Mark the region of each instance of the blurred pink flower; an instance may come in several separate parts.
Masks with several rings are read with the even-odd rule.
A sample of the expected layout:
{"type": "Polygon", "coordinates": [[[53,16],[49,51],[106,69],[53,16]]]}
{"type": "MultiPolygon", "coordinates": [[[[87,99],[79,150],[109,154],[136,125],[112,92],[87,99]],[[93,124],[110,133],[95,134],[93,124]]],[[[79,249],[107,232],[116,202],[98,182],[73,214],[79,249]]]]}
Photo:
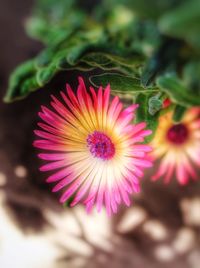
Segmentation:
{"type": "Polygon", "coordinates": [[[152,155],[154,159],[161,159],[160,167],[156,173],[151,179],[156,180],[163,176],[165,183],[168,183],[174,174],[174,172],[179,183],[183,185],[188,183],[189,178],[196,179],[197,177],[194,166],[200,167],[200,108],[190,108],[186,113],[181,123],[175,124],[172,120],[172,111],[160,117],[159,122],[158,128],[152,143],[153,150],[152,155]]]}
{"type": "Polygon", "coordinates": [[[44,122],[37,123],[42,130],[35,130],[35,134],[41,138],[34,141],[34,146],[47,151],[46,153],[40,153],[38,157],[49,162],[40,168],[41,171],[54,171],[53,175],[47,177],[47,182],[56,184],[53,189],[53,193],[65,188],[59,202],[66,202],[70,197],[74,197],[71,206],[75,206],[79,201],[85,205],[88,213],[92,208],[95,203],[99,212],[104,204],[108,214],[116,213],[119,203],[125,203],[128,207],[130,204],[129,194],[140,191],[139,181],[139,177],[143,176],[143,169],[151,166],[151,162],[146,159],[146,155],[151,149],[148,145],[138,144],[138,142],[143,142],[145,136],[151,134],[151,130],[144,130],[146,124],[143,122],[135,125],[130,123],[134,117],[134,112],[138,105],[134,104],[125,109],[117,96],[116,96],[109,105],[110,93],[110,88],[109,84],[104,91],[101,86],[96,94],[94,89],[90,86],[90,95],[87,91],[83,79],[79,77],[79,84],[76,97],[69,85],[66,86],[67,90],[67,95],[61,91],[62,103],[56,98],[53,95],[51,105],[54,111],[42,106],[39,115],[44,122]]]}

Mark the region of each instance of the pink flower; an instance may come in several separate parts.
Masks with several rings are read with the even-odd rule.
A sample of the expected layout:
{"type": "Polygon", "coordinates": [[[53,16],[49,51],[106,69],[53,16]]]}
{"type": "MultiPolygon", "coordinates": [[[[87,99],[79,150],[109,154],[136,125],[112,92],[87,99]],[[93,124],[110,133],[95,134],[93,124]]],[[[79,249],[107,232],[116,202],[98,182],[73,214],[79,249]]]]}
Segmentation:
{"type": "Polygon", "coordinates": [[[169,182],[175,173],[177,179],[180,184],[187,184],[190,178],[195,179],[198,177],[195,171],[194,166],[200,167],[200,108],[190,108],[186,113],[181,123],[175,124],[172,120],[172,111],[160,117],[158,128],[152,143],[153,149],[154,149],[152,153],[154,159],[161,159],[160,167],[156,173],[151,179],[156,180],[163,176],[165,183],[169,182]]]}
{"type": "Polygon", "coordinates": [[[90,93],[87,92],[83,79],[79,77],[79,84],[76,96],[68,84],[66,87],[68,93],[60,92],[62,98],[62,102],[52,95],[51,109],[42,106],[39,115],[43,122],[37,123],[41,130],[35,130],[35,133],[40,139],[34,141],[34,146],[46,151],[45,153],[40,153],[38,157],[49,162],[40,168],[41,171],[54,171],[47,179],[47,183],[55,183],[53,190],[54,193],[64,188],[60,201],[62,203],[66,202],[70,197],[74,197],[71,206],[73,206],[80,202],[84,204],[89,213],[95,203],[98,211],[105,205],[108,214],[116,213],[119,204],[124,203],[129,207],[130,201],[129,194],[140,191],[139,177],[143,177],[143,169],[151,166],[151,162],[146,159],[146,155],[152,149],[147,145],[137,144],[144,141],[144,137],[152,133],[150,130],[144,130],[146,124],[143,122],[135,125],[130,123],[134,117],[134,112],[138,105],[134,104],[125,109],[117,96],[115,97],[109,105],[110,93],[110,88],[109,84],[104,91],[101,86],[96,94],[94,89],[90,86],[90,93]]]}

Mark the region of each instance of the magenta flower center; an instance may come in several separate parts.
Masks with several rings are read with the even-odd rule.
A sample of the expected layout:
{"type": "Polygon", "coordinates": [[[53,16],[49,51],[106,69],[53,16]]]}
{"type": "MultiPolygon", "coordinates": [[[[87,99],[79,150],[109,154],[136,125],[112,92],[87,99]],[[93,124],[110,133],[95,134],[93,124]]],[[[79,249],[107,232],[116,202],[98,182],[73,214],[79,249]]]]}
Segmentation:
{"type": "Polygon", "coordinates": [[[178,125],[174,125],[168,130],[167,135],[168,140],[172,143],[179,145],[184,143],[187,139],[189,134],[188,129],[184,124],[176,124],[178,125]]]}
{"type": "Polygon", "coordinates": [[[114,145],[109,137],[103,133],[98,131],[94,131],[93,133],[88,135],[87,140],[87,146],[88,146],[91,153],[94,157],[100,158],[104,160],[108,160],[112,158],[113,157],[115,153],[115,149],[114,145]]]}

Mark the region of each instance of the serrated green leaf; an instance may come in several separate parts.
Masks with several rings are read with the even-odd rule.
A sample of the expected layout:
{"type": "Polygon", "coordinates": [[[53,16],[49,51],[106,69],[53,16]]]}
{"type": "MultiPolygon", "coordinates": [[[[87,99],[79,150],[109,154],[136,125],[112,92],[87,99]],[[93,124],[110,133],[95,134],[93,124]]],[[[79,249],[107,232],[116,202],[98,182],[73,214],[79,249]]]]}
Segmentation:
{"type": "Polygon", "coordinates": [[[123,57],[121,56],[109,54],[107,54],[108,59],[110,59],[110,61],[115,62],[120,65],[128,67],[138,67],[142,65],[144,60],[144,57],[142,55],[138,55],[136,54],[131,56],[129,55],[123,57]]]}
{"type": "Polygon", "coordinates": [[[137,74],[138,72],[138,68],[142,65],[143,61],[141,57],[135,55],[133,58],[129,57],[122,57],[115,55],[106,53],[98,52],[94,52],[88,54],[80,60],[90,65],[101,69],[105,71],[108,71],[115,70],[125,74],[130,75],[137,74]]]}
{"type": "Polygon", "coordinates": [[[35,58],[35,63],[38,69],[39,68],[44,67],[51,63],[53,57],[55,52],[53,51],[51,47],[46,49],[45,49],[37,55],[36,60],[35,58]]]}
{"type": "Polygon", "coordinates": [[[200,106],[200,96],[196,96],[192,94],[191,95],[191,91],[185,87],[179,79],[173,74],[165,74],[167,75],[160,76],[157,80],[156,82],[158,87],[164,92],[168,95],[173,102],[181,105],[182,106],[187,107],[196,106],[200,106]]]}
{"type": "Polygon", "coordinates": [[[8,89],[5,98],[4,96],[4,101],[9,102],[15,99],[21,98],[22,95],[23,97],[23,91],[22,84],[23,84],[25,80],[30,79],[28,78],[33,77],[36,72],[36,69],[34,60],[30,60],[20,65],[12,74],[10,78],[9,83],[8,89]]]}
{"type": "MultiPolygon", "coordinates": [[[[98,68],[97,73],[102,72],[102,76],[94,76],[91,78],[96,85],[102,84],[105,85],[110,82],[114,92],[120,95],[127,96],[134,98],[141,93],[147,94],[152,93],[149,97],[148,111],[152,114],[157,114],[161,103],[153,98],[160,90],[171,96],[175,103],[185,106],[200,105],[196,97],[200,95],[199,86],[199,75],[195,67],[189,68],[190,72],[183,67],[186,64],[190,65],[192,57],[197,63],[199,60],[198,52],[189,46],[187,46],[183,40],[188,40],[187,36],[181,37],[181,41],[174,38],[164,36],[160,34],[157,25],[164,17],[173,13],[182,10],[186,2],[183,0],[162,0],[158,3],[153,3],[151,11],[149,8],[149,2],[145,0],[134,2],[130,0],[128,8],[123,4],[123,0],[113,0],[113,4],[109,4],[106,0],[107,9],[103,9],[101,3],[98,8],[101,14],[97,17],[93,10],[89,13],[85,10],[78,9],[77,0],[63,0],[59,1],[53,0],[38,0],[31,19],[29,20],[28,29],[30,35],[42,41],[46,46],[42,52],[29,64],[23,66],[13,73],[9,86],[9,90],[6,97],[8,101],[24,97],[32,91],[37,89],[49,82],[57,73],[63,70],[70,70],[74,69],[78,70],[89,71],[98,68]],[[158,75],[172,69],[175,73],[179,72],[183,80],[181,83],[185,90],[181,91],[170,89],[166,86],[155,87],[155,79],[158,75]],[[143,18],[153,18],[153,20],[147,20],[143,18]],[[135,14],[144,14],[140,17],[135,14]],[[133,9],[130,9],[130,4],[133,9]]],[[[193,33],[199,39],[199,34],[196,34],[197,27],[195,15],[190,22],[195,24],[194,28],[184,34],[190,37],[193,33]]],[[[185,23],[187,16],[186,12],[182,19],[185,23]]],[[[190,13],[198,14],[193,7],[190,13]]],[[[198,0],[193,0],[186,5],[191,5],[198,0]]],[[[180,21],[182,18],[174,18],[180,21]]],[[[176,24],[177,30],[180,25],[176,24]]],[[[176,37],[177,35],[168,34],[176,37]]]]}
{"type": "Polygon", "coordinates": [[[63,70],[73,70],[77,69],[76,70],[84,71],[88,72],[86,71],[91,71],[95,68],[92,66],[91,66],[84,62],[80,61],[75,65],[70,65],[67,61],[66,57],[64,58],[62,58],[58,60],[56,64],[56,68],[58,71],[63,70]]]}
{"type": "Polygon", "coordinates": [[[91,83],[96,86],[98,87],[101,85],[105,87],[108,84],[110,84],[112,91],[116,93],[132,93],[133,95],[135,94],[152,92],[156,92],[159,91],[155,88],[143,88],[140,83],[140,80],[136,78],[125,76],[120,74],[112,73],[106,73],[104,74],[92,76],[90,78],[91,83]]]}
{"type": "Polygon", "coordinates": [[[41,69],[37,72],[36,79],[39,86],[42,87],[51,80],[57,71],[55,66],[54,65],[50,65],[50,66],[41,69]]]}
{"type": "Polygon", "coordinates": [[[76,46],[74,46],[66,51],[66,55],[67,61],[70,65],[75,65],[81,57],[92,45],[90,43],[86,42],[85,44],[83,43],[81,43],[76,46]]]}
{"type": "Polygon", "coordinates": [[[21,95],[17,96],[17,100],[18,99],[24,98],[23,97],[28,95],[33,91],[34,91],[40,86],[36,78],[35,77],[35,76],[28,78],[24,80],[21,84],[20,90],[20,94],[21,95]]]}
{"type": "MultiPolygon", "coordinates": [[[[93,53],[92,57],[94,58],[88,58],[83,57],[80,62],[84,62],[88,65],[94,68],[98,68],[106,72],[118,72],[125,75],[130,76],[138,76],[139,70],[139,66],[129,66],[124,64],[120,64],[120,63],[113,60],[109,58],[108,54],[107,53],[106,57],[98,55],[102,53],[93,53]],[[96,57],[96,62],[95,60],[96,57]]],[[[87,55],[85,56],[87,57],[87,55]]],[[[112,55],[111,56],[112,58],[112,55]]]]}
{"type": "Polygon", "coordinates": [[[102,53],[96,52],[98,53],[89,53],[82,58],[81,61],[93,66],[100,67],[98,66],[102,66],[110,64],[111,60],[108,58],[107,54],[103,53],[102,53]]]}

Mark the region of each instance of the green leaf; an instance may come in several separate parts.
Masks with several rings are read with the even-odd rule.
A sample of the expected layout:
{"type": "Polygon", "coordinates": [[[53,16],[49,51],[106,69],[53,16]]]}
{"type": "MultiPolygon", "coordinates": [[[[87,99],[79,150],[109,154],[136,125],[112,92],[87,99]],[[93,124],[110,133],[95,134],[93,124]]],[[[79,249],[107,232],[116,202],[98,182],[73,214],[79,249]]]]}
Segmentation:
{"type": "Polygon", "coordinates": [[[162,42],[158,48],[152,56],[147,62],[142,73],[141,78],[141,83],[145,86],[147,86],[151,84],[154,80],[157,75],[167,69],[169,70],[175,63],[175,61],[179,56],[179,51],[183,44],[184,43],[179,40],[175,40],[170,38],[164,37],[166,38],[163,38],[162,42]]]}
{"type": "Polygon", "coordinates": [[[89,53],[82,58],[82,62],[84,62],[92,66],[99,67],[107,65],[111,63],[111,61],[108,56],[104,53],[100,53],[98,52],[96,53],[89,53]]]}
{"type": "Polygon", "coordinates": [[[192,93],[196,95],[196,94],[200,95],[200,62],[197,58],[196,60],[191,61],[184,66],[183,73],[183,80],[186,86],[191,88],[192,92],[192,93]]]}
{"type": "Polygon", "coordinates": [[[125,58],[121,56],[111,54],[102,52],[92,52],[94,53],[89,53],[81,59],[81,62],[84,62],[93,67],[102,69],[104,71],[115,71],[130,76],[138,76],[139,74],[139,68],[142,64],[143,62],[142,58],[138,56],[134,56],[133,58],[129,57],[130,58],[125,58]]]}
{"type": "MultiPolygon", "coordinates": [[[[25,81],[33,78],[36,72],[36,69],[34,60],[30,60],[20,65],[12,74],[10,78],[9,83],[8,89],[5,98],[4,96],[4,101],[9,102],[15,99],[19,99],[22,97],[23,97],[26,86],[24,85],[25,81]]],[[[32,80],[32,84],[34,84],[34,88],[36,87],[36,83],[38,88],[39,86],[36,81],[34,83],[32,80]]],[[[27,81],[26,85],[28,83],[27,81]]]]}
{"type": "Polygon", "coordinates": [[[41,41],[47,44],[57,43],[64,39],[68,38],[70,35],[72,33],[83,25],[86,18],[85,14],[80,10],[76,9],[76,1],[72,0],[58,0],[60,1],[52,0],[37,0],[36,4],[34,8],[32,17],[27,21],[26,26],[27,33],[32,37],[36,38],[41,41]]]}
{"type": "Polygon", "coordinates": [[[52,79],[56,72],[56,69],[54,65],[51,65],[45,68],[43,68],[38,71],[36,76],[37,82],[38,83],[40,87],[42,87],[46,84],[52,79]]]}
{"type": "Polygon", "coordinates": [[[13,100],[12,98],[11,101],[18,99],[22,99],[25,96],[29,95],[31,92],[36,90],[40,85],[39,85],[37,80],[34,75],[33,77],[30,77],[24,80],[21,84],[20,91],[20,95],[16,96],[13,100]]]}
{"type": "Polygon", "coordinates": [[[148,0],[120,0],[116,0],[116,2],[122,2],[130,6],[130,8],[132,8],[134,12],[142,17],[150,19],[156,19],[168,10],[174,7],[174,4],[177,2],[173,0],[165,0],[153,1],[149,2],[148,0]]]}
{"type": "Polygon", "coordinates": [[[89,53],[81,60],[86,62],[89,64],[95,65],[97,67],[105,66],[110,64],[112,63],[116,66],[123,66],[128,67],[137,68],[142,65],[144,59],[140,56],[137,55],[124,57],[117,55],[109,53],[101,52],[92,52],[94,53],[89,53]]]}
{"type": "Polygon", "coordinates": [[[187,108],[179,105],[176,105],[175,108],[173,115],[173,120],[175,123],[179,123],[182,119],[185,113],[186,109],[187,108]]]}
{"type": "Polygon", "coordinates": [[[160,94],[158,94],[154,96],[150,98],[149,97],[148,106],[148,110],[150,114],[150,115],[154,115],[159,111],[160,111],[163,105],[163,102],[160,98],[159,100],[160,94]]]}
{"type": "Polygon", "coordinates": [[[191,1],[186,1],[184,2],[176,8],[168,12],[164,15],[161,18],[158,23],[159,28],[163,33],[177,38],[181,38],[187,41],[192,44],[198,48],[200,47],[200,34],[199,36],[200,28],[200,1],[198,0],[189,0],[191,1]]]}
{"type": "Polygon", "coordinates": [[[146,122],[147,126],[146,128],[152,130],[152,134],[145,138],[145,142],[147,143],[151,141],[154,136],[156,130],[158,125],[158,121],[159,113],[157,113],[153,115],[152,116],[149,112],[148,105],[149,107],[149,100],[152,96],[153,95],[151,93],[147,94],[140,93],[142,94],[138,94],[137,99],[136,97],[135,103],[139,104],[139,108],[136,111],[136,123],[145,122],[146,122]]]}
{"type": "MultiPolygon", "coordinates": [[[[96,7],[89,12],[79,8],[80,0],[37,0],[32,16],[28,21],[27,28],[30,35],[43,42],[45,46],[42,52],[34,59],[20,66],[12,75],[9,84],[9,89],[5,99],[9,101],[27,96],[31,92],[42,87],[47,83],[60,71],[74,69],[84,71],[94,70],[102,75],[91,76],[91,81],[97,86],[110,83],[114,93],[134,99],[139,94],[149,94],[148,112],[152,115],[157,114],[160,108],[160,101],[154,97],[161,90],[172,96],[176,103],[185,106],[200,105],[197,97],[200,92],[198,88],[199,75],[194,66],[189,71],[184,68],[185,64],[190,64],[193,59],[199,61],[198,52],[190,46],[186,46],[183,40],[190,40],[183,36],[181,40],[161,35],[157,25],[166,16],[171,14],[175,11],[182,13],[186,4],[185,0],[162,0],[152,4],[150,10],[148,0],[137,1],[125,0],[119,0],[105,1],[98,6],[98,17],[96,7]],[[178,80],[178,85],[185,88],[181,92],[162,85],[155,86],[155,78],[162,73],[173,68],[175,73],[179,72],[182,76],[184,84],[178,80]]],[[[195,21],[199,13],[193,8],[194,16],[191,20],[195,27],[185,35],[200,37],[196,33],[197,25],[195,21]]],[[[172,36],[180,36],[169,33],[166,29],[166,34],[172,36]]],[[[184,24],[188,17],[184,14],[184,24]]],[[[192,5],[197,0],[190,0],[192,5]]]]}
{"type": "Polygon", "coordinates": [[[73,69],[84,71],[91,71],[95,68],[92,66],[91,66],[88,64],[84,62],[80,61],[75,65],[70,65],[67,60],[65,56],[64,58],[60,58],[57,62],[56,64],[56,68],[58,71],[63,70],[75,70],[73,69]]]}
{"type": "Polygon", "coordinates": [[[91,76],[90,79],[91,83],[96,86],[99,87],[101,84],[104,88],[107,84],[110,84],[112,91],[114,91],[116,93],[130,93],[135,94],[152,92],[156,92],[159,91],[155,88],[145,88],[141,86],[140,81],[139,79],[122,75],[121,74],[111,73],[106,73],[104,74],[91,76]]]}
{"type": "Polygon", "coordinates": [[[17,68],[12,75],[10,80],[9,87],[7,94],[5,98],[6,101],[11,101],[15,99],[20,99],[28,95],[32,91],[44,86],[46,84],[52,79],[57,72],[63,69],[74,69],[83,70],[94,69],[89,66],[82,63],[78,64],[84,53],[86,53],[88,49],[93,49],[102,42],[104,42],[103,33],[102,29],[98,27],[94,29],[94,28],[86,34],[80,33],[76,33],[79,34],[74,36],[67,42],[62,42],[58,45],[44,49],[44,51],[38,55],[34,61],[34,59],[23,64],[17,68]]]}
{"type": "Polygon", "coordinates": [[[174,103],[179,104],[182,106],[187,107],[196,106],[200,106],[200,96],[196,96],[192,94],[191,95],[191,91],[183,85],[181,81],[173,74],[168,74],[158,77],[157,82],[156,80],[157,85],[161,90],[167,94],[174,103]]]}

